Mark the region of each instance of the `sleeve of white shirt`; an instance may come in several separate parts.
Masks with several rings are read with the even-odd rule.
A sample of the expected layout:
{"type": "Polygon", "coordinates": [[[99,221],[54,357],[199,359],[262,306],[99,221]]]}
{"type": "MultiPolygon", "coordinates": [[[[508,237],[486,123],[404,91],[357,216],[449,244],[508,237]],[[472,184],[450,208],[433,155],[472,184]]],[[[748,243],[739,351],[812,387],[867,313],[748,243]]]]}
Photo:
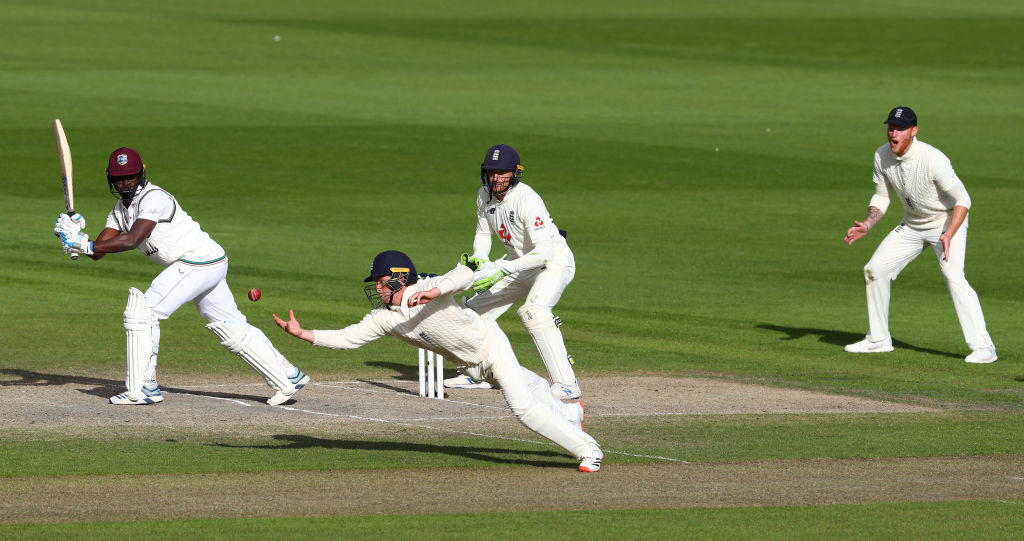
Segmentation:
{"type": "Polygon", "coordinates": [[[143,219],[158,222],[170,220],[175,210],[175,204],[173,198],[168,194],[161,190],[152,190],[144,195],[143,199],[139,203],[139,207],[137,219],[143,219]]]}
{"type": "Polygon", "coordinates": [[[472,285],[474,272],[468,267],[460,265],[439,278],[435,286],[439,289],[442,296],[466,290],[472,285]]]}
{"type": "Polygon", "coordinates": [[[385,330],[375,318],[376,310],[366,315],[360,322],[338,330],[313,330],[314,340],[312,344],[316,346],[334,349],[355,349],[385,335],[385,330]]]}
{"type": "Polygon", "coordinates": [[[954,206],[961,206],[970,209],[971,204],[971,200],[962,182],[955,173],[949,160],[943,153],[935,157],[930,165],[930,171],[938,189],[951,197],[954,201],[954,206]]]}
{"type": "Polygon", "coordinates": [[[492,235],[489,225],[485,216],[486,209],[486,205],[481,195],[486,191],[482,188],[477,197],[477,223],[473,243],[473,256],[489,260],[492,239],[492,235]]]}
{"type": "Polygon", "coordinates": [[[875,185],[875,192],[869,203],[869,207],[877,207],[884,215],[891,201],[887,182],[881,171],[881,165],[880,158],[877,151],[874,158],[873,173],[873,181],[875,185]]]}

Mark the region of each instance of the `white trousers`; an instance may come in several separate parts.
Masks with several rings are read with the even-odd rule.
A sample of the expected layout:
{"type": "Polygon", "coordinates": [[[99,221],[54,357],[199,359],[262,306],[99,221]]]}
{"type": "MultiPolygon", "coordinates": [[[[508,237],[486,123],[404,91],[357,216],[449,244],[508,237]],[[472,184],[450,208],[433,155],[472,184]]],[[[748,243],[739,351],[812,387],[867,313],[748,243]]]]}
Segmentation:
{"type": "Polygon", "coordinates": [[[966,279],[964,270],[965,264],[968,223],[966,219],[950,242],[948,261],[943,260],[943,247],[939,238],[945,230],[945,226],[921,230],[902,223],[887,235],[876,250],[864,269],[870,330],[868,338],[874,342],[890,337],[888,322],[891,288],[891,283],[907,265],[931,245],[936,256],[955,308],[966,341],[971,350],[992,345],[992,341],[988,333],[978,296],[966,279]]]}
{"type": "Polygon", "coordinates": [[[506,335],[496,328],[497,332],[492,335],[489,356],[491,360],[491,376],[498,384],[511,410],[524,425],[557,444],[580,459],[591,454],[592,450],[599,445],[594,438],[574,426],[569,420],[568,408],[573,407],[555,397],[546,381],[535,373],[521,366],[518,362],[506,335]]]}
{"type": "Polygon", "coordinates": [[[192,301],[201,316],[209,322],[230,321],[245,325],[248,333],[271,346],[281,363],[286,363],[286,374],[294,374],[294,367],[273,346],[261,330],[247,323],[246,317],[239,310],[226,281],[228,263],[225,259],[217,263],[206,265],[193,265],[178,261],[165,268],[151,283],[145,294],[146,300],[158,321],[151,327],[154,353],[145,374],[145,382],[153,382],[156,378],[155,373],[160,339],[159,320],[166,319],[185,303],[192,301]]]}

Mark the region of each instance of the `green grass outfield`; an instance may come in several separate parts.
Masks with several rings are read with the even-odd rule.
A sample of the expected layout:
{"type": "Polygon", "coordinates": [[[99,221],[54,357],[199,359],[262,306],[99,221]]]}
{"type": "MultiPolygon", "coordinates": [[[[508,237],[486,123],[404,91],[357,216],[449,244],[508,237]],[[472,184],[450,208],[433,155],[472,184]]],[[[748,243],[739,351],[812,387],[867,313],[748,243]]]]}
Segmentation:
{"type": "MultiPolygon", "coordinates": [[[[121,315],[129,285],[144,289],[159,269],[137,252],[70,263],[50,231],[62,204],[50,122],[61,117],[74,155],[77,207],[96,234],[113,203],[102,172],[111,149],[125,144],[141,151],[151,180],[170,190],[230,255],[229,281],[247,316],[308,373],[324,377],[392,377],[399,368],[374,361],[408,356],[408,346],[387,338],[356,351],[338,353],[279,338],[269,315],[293,309],[308,328],[342,327],[368,311],[361,281],[374,254],[386,248],[409,252],[421,271],[446,272],[471,245],[479,162],[490,144],[511,143],[523,155],[526,181],[541,193],[576,254],[578,274],[556,310],[581,377],[618,374],[705,376],[941,406],[942,414],[671,417],[639,423],[598,420],[594,430],[601,442],[633,442],[645,452],[697,462],[828,457],[991,456],[1024,454],[1024,373],[1019,315],[1024,311],[1020,127],[1024,118],[1024,7],[1018,2],[754,2],[405,2],[374,3],[237,1],[124,2],[39,0],[31,3],[0,1],[0,231],[0,401],[22,374],[123,376],[121,315]],[[896,203],[875,232],[851,247],[841,243],[847,227],[864,216],[870,194],[871,154],[884,140],[884,115],[894,105],[914,106],[921,120],[919,137],[945,151],[973,197],[967,276],[977,291],[1001,359],[991,366],[963,364],[967,349],[933,255],[925,252],[894,283],[891,326],[898,350],[888,355],[846,355],[840,346],[863,337],[867,326],[861,268],[902,211],[896,203]],[[264,291],[259,305],[240,301],[254,285],[264,291]]],[[[569,521],[581,538],[819,538],[823,537],[1018,538],[1024,524],[1019,500],[823,506],[587,512],[571,518],[556,513],[301,518],[309,536],[407,531],[419,524],[439,537],[499,536],[514,525],[525,537],[549,536],[551,520],[569,521]],[[437,528],[455,521],[473,524],[442,535],[437,528]]],[[[147,444],[137,471],[166,473],[352,468],[495,466],[492,461],[446,453],[381,453],[379,446],[280,453],[268,460],[250,447],[210,447],[235,435],[183,434],[179,445],[147,444]]],[[[125,468],[110,451],[151,428],[82,437],[27,430],[0,434],[0,486],[8,478],[117,474],[125,468]]],[[[295,517],[206,521],[0,525],[0,538],[193,533],[195,538],[288,537],[295,517]]],[[[162,324],[161,376],[247,376],[252,372],[217,345],[188,305],[162,324]]],[[[513,313],[499,320],[514,344],[531,344],[513,313]]],[[[517,346],[522,364],[543,374],[543,366],[530,347],[517,346]]],[[[473,440],[453,438],[446,445],[473,446],[473,440]]],[[[528,443],[509,443],[530,458],[528,443]]]]}

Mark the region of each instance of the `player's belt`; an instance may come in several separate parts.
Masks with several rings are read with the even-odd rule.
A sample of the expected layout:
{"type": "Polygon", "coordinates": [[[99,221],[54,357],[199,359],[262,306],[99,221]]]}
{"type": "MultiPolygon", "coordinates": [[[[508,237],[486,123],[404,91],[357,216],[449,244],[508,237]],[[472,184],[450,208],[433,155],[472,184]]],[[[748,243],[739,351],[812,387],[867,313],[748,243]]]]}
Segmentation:
{"type": "Polygon", "coordinates": [[[220,257],[213,260],[205,261],[193,261],[182,259],[178,260],[183,263],[194,266],[211,266],[226,260],[226,254],[220,257]]]}

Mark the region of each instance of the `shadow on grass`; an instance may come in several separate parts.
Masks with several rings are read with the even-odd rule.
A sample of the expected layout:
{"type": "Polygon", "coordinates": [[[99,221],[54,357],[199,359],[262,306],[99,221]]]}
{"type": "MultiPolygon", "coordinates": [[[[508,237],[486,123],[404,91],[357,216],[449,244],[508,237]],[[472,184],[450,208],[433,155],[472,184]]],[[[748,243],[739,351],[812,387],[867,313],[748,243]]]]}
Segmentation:
{"type": "MultiPolygon", "coordinates": [[[[81,393],[106,399],[113,395],[125,390],[124,380],[113,380],[75,375],[41,373],[28,370],[12,369],[0,369],[0,375],[13,376],[20,380],[0,380],[0,387],[11,386],[57,386],[71,384],[95,387],[91,389],[76,389],[81,393]]],[[[187,394],[208,397],[264,402],[273,391],[267,387],[268,395],[253,395],[224,392],[203,391],[192,389],[178,388],[161,385],[161,390],[165,392],[187,394]]]]}
{"type": "Polygon", "coordinates": [[[405,453],[443,454],[474,459],[479,461],[505,464],[514,464],[539,467],[556,467],[563,468],[574,460],[565,453],[553,450],[532,450],[452,445],[438,445],[426,443],[375,441],[321,438],[312,436],[290,434],[277,434],[272,437],[281,444],[253,445],[240,445],[223,443],[209,444],[215,447],[249,449],[280,450],[297,450],[315,448],[332,450],[377,451],[405,453]],[[522,456],[551,458],[560,457],[564,460],[533,460],[522,456]]]}
{"type": "MultiPolygon", "coordinates": [[[[864,338],[864,334],[853,333],[824,329],[780,326],[764,323],[756,325],[756,328],[779,332],[785,334],[780,340],[794,340],[810,336],[819,336],[819,341],[841,347],[858,341],[864,338]]],[[[898,349],[905,349],[933,355],[956,358],[962,358],[961,354],[919,347],[894,339],[893,346],[898,349]]]]}
{"type": "Polygon", "coordinates": [[[378,361],[371,361],[364,363],[369,366],[391,369],[399,375],[395,379],[410,381],[416,381],[418,378],[418,366],[415,362],[416,358],[410,357],[410,363],[401,363],[378,361]]]}

